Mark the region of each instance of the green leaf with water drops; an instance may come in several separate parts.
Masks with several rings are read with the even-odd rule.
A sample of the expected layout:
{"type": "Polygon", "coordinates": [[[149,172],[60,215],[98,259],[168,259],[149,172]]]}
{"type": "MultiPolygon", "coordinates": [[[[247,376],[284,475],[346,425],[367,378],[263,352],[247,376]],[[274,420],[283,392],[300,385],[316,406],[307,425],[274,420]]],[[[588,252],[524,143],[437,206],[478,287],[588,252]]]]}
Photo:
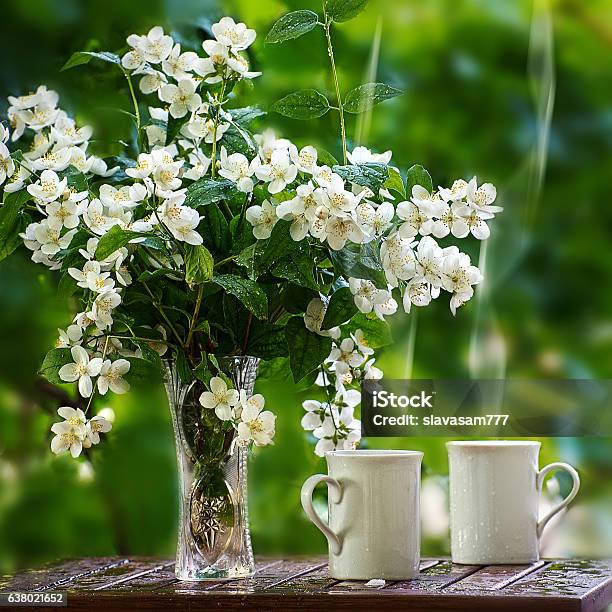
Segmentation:
{"type": "Polygon", "coordinates": [[[354,114],[363,112],[384,101],[397,96],[402,95],[403,91],[389,85],[382,83],[366,83],[348,92],[346,95],[343,105],[344,110],[354,114]]]}
{"type": "Polygon", "coordinates": [[[265,293],[257,283],[251,280],[234,275],[227,274],[225,275],[218,275],[213,278],[213,282],[221,287],[228,293],[234,296],[250,311],[259,319],[264,319],[267,317],[268,309],[267,297],[265,293]]]}
{"type": "Polygon", "coordinates": [[[90,63],[92,59],[97,59],[111,64],[121,65],[121,58],[116,54],[104,51],[100,52],[80,51],[74,53],[62,67],[61,71],[67,70],[74,67],[90,63]]]}
{"type": "Polygon", "coordinates": [[[416,164],[407,170],[406,188],[405,191],[408,197],[411,197],[412,191],[412,186],[419,185],[423,187],[431,193],[433,189],[433,184],[432,179],[428,171],[421,165],[416,164]]]}
{"type": "Polygon", "coordinates": [[[327,0],[326,5],[326,12],[334,21],[339,22],[347,21],[355,17],[364,10],[369,1],[370,0],[327,0]]]}
{"type": "Polygon", "coordinates": [[[330,353],[332,343],[331,338],[319,335],[306,329],[302,317],[292,317],[288,322],[285,329],[285,334],[289,351],[290,365],[293,375],[294,381],[297,383],[310,373],[320,366],[330,353]]]}
{"type": "Polygon", "coordinates": [[[302,120],[306,120],[320,117],[326,114],[330,108],[329,102],[325,96],[316,90],[312,89],[306,89],[291,93],[277,101],[271,106],[271,110],[287,117],[302,120]]]}
{"type": "Polygon", "coordinates": [[[309,10],[298,10],[287,14],[276,21],[268,33],[265,42],[269,44],[278,43],[297,38],[310,31],[316,27],[319,19],[317,13],[309,10]]]}

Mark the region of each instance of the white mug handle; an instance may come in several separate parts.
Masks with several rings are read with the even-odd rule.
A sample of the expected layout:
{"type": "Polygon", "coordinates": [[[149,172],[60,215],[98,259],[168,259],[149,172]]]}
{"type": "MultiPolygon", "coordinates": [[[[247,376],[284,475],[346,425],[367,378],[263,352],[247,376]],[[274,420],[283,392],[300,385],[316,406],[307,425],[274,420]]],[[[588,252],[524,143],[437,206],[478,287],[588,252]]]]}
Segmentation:
{"type": "Polygon", "coordinates": [[[577,471],[570,464],[556,462],[548,465],[538,472],[537,477],[537,489],[541,493],[544,480],[548,473],[557,470],[564,470],[572,477],[573,485],[571,492],[558,504],[554,507],[541,519],[537,522],[537,537],[540,538],[545,527],[552,517],[564,508],[567,507],[576,496],[580,487],[580,478],[577,471]]]}
{"type": "Polygon", "coordinates": [[[321,474],[317,474],[308,478],[304,483],[301,490],[301,503],[304,510],[308,517],[320,531],[324,534],[328,541],[331,552],[335,555],[339,555],[342,547],[342,541],[319,516],[314,509],[312,501],[312,495],[314,490],[317,485],[323,482],[327,483],[328,487],[328,497],[331,503],[339,503],[342,496],[342,489],[340,483],[335,479],[327,475],[321,474]]]}

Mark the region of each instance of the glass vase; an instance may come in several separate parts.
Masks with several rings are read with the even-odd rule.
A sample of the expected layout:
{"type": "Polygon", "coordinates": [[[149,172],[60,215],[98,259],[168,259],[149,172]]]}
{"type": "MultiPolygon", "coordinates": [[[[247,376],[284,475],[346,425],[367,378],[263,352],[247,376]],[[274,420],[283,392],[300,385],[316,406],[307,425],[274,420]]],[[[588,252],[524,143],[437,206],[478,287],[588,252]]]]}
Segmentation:
{"type": "MultiPolygon", "coordinates": [[[[174,360],[166,360],[165,365],[165,383],[174,428],[179,484],[179,525],[175,572],[179,580],[196,581],[210,579],[250,577],[253,573],[254,561],[249,530],[247,500],[247,449],[235,444],[236,431],[229,422],[219,420],[214,411],[201,406],[198,400],[205,386],[199,381],[186,383],[181,380],[174,360]]],[[[220,368],[232,381],[237,391],[244,390],[249,397],[253,392],[259,360],[252,357],[239,356],[219,359],[220,368]]]]}

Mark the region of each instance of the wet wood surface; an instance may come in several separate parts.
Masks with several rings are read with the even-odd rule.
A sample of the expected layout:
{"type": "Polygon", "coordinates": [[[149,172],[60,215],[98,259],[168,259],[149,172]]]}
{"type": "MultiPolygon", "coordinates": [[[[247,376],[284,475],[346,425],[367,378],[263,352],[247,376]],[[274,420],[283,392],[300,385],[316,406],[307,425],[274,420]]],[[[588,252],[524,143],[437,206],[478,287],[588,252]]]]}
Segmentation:
{"type": "MultiPolygon", "coordinates": [[[[368,585],[363,581],[341,581],[329,577],[325,558],[293,559],[258,559],[255,575],[250,579],[197,582],[182,582],[175,579],[172,560],[135,557],[125,558],[111,557],[63,561],[0,579],[0,593],[64,591],[68,593],[68,608],[84,610],[171,610],[195,612],[214,609],[283,610],[399,610],[520,611],[604,611],[612,602],[612,561],[570,560],[544,560],[528,565],[457,565],[446,559],[422,559],[418,578],[404,581],[388,581],[383,584],[368,585]]],[[[59,608],[35,608],[41,610],[55,610],[59,608]]]]}

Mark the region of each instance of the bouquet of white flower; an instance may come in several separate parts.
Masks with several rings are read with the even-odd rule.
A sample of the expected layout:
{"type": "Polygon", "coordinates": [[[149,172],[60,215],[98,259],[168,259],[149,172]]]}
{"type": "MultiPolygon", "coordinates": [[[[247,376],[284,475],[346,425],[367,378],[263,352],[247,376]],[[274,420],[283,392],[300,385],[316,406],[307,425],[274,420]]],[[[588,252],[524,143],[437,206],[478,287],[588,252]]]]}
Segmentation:
{"type": "Polygon", "coordinates": [[[122,157],[101,158],[87,152],[93,129],[79,125],[58,106],[59,95],[43,86],[28,95],[9,98],[8,127],[0,130],[0,181],[4,198],[0,210],[0,258],[9,255],[22,240],[36,261],[60,273],[59,289],[81,307],[43,363],[42,372],[52,383],[77,382],[83,405],[58,409],[64,421],[53,426],[52,451],[78,454],[112,427],[103,417],[89,416],[95,394],[126,393],[131,379],[160,371],[161,357],[171,355],[183,382],[197,380],[205,387],[200,403],[233,428],[238,445],[271,443],[275,416],[265,410],[262,396],[240,395],[219,365],[218,356],[246,355],[266,360],[286,358],[296,382],[310,376],[327,390],[326,402],[306,401],[302,425],[318,439],[316,452],[356,446],[360,438],[360,424],[353,412],[359,402],[358,381],[383,375],[374,365],[373,350],[390,340],[385,317],[395,313],[400,301],[406,314],[449,292],[451,312],[471,298],[482,274],[457,247],[437,243],[445,237],[487,239],[487,221],[502,209],[493,205],[497,193],[492,185],[457,179],[449,188],[434,189],[428,172],[417,164],[405,171],[392,166],[390,150],[378,155],[361,146],[347,152],[345,113],[359,113],[402,92],[383,83],[367,83],[341,96],[331,38],[332,23],[352,18],[366,3],[328,0],[323,15],[300,10],[281,17],[267,36],[267,43],[280,43],[323,27],[336,89],[334,105],[318,90],[297,91],[276,102],[271,110],[296,119],[312,119],[331,111],[338,113],[342,150],[341,162],[312,145],[300,147],[268,130],[254,135],[250,126],[265,113],[257,107],[239,107],[236,85],[261,74],[250,69],[246,53],[257,34],[226,16],[213,26],[199,49],[186,50],[160,27],[126,38],[130,49],[121,56],[106,52],[76,52],[63,69],[101,59],[122,72],[129,86],[135,136],[122,157]],[[135,79],[145,102],[138,103],[135,79]]]}
{"type": "Polygon", "coordinates": [[[450,188],[434,189],[430,174],[419,164],[402,171],[391,164],[391,151],[377,154],[361,146],[347,151],[345,113],[361,113],[402,92],[384,83],[367,83],[341,95],[332,42],[332,24],[350,19],[365,8],[367,0],[325,0],[322,15],[304,9],[287,14],[274,24],[265,41],[273,45],[323,28],[335,90],[334,103],[314,89],[293,92],[275,103],[270,110],[297,119],[315,119],[329,112],[338,113],[342,160],[307,143],[302,148],[268,130],[256,135],[251,128],[266,113],[254,106],[239,106],[240,83],[260,75],[249,68],[248,50],[257,34],[226,16],[210,28],[200,46],[188,48],[156,26],[145,35],[129,35],[126,53],[77,52],[68,60],[64,70],[98,60],[112,64],[126,79],[132,104],[133,133],[122,156],[99,157],[89,152],[92,128],[79,125],[58,107],[59,95],[43,86],[27,96],[9,97],[9,128],[0,128],[0,260],[24,243],[35,261],[59,272],[59,293],[71,296],[75,316],[44,360],[41,372],[52,383],[76,382],[81,399],[57,410],[63,421],[53,425],[52,452],[78,455],[112,428],[102,413],[92,417],[96,395],[127,392],[133,379],[164,373],[175,430],[179,471],[181,514],[176,574],[187,579],[248,576],[254,570],[246,507],[246,448],[273,443],[276,418],[253,388],[258,361],[280,361],[289,367],[294,379],[325,387],[326,400],[304,402],[303,427],[317,438],[315,453],[357,446],[362,433],[354,411],[360,400],[359,381],[383,376],[374,361],[374,350],[391,341],[386,317],[396,313],[400,301],[406,314],[449,292],[451,312],[471,298],[482,274],[456,246],[437,243],[445,237],[487,239],[489,221],[498,211],[494,186],[456,179],[450,188]],[[145,100],[138,102],[135,81],[145,100]]]}

